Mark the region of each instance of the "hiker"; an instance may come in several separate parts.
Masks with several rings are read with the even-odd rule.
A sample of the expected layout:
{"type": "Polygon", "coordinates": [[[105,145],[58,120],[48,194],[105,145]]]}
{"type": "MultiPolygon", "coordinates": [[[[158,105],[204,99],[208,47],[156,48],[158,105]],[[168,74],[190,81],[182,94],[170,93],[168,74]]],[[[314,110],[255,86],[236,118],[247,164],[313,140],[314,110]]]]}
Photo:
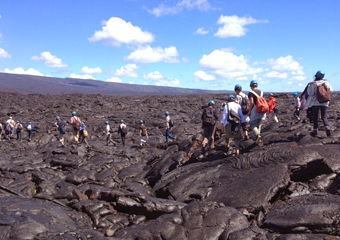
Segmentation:
{"type": "Polygon", "coordinates": [[[330,94],[333,90],[330,84],[324,79],[325,73],[322,71],[318,71],[315,75],[315,80],[309,84],[307,91],[308,95],[308,106],[311,106],[313,115],[313,130],[311,133],[312,136],[316,136],[318,132],[318,117],[319,109],[321,112],[321,118],[324,124],[326,131],[327,136],[331,136],[331,131],[328,123],[327,116],[327,109],[329,105],[330,99],[330,94]]]}
{"type": "Polygon", "coordinates": [[[301,96],[300,99],[304,99],[304,109],[307,109],[307,120],[308,118],[310,123],[314,122],[313,121],[313,117],[312,108],[311,106],[308,106],[308,95],[307,90],[309,86],[312,83],[308,83],[304,90],[300,96],[301,96]]]}
{"type": "Polygon", "coordinates": [[[301,120],[299,114],[300,116],[300,112],[301,102],[297,92],[295,92],[294,91],[293,96],[295,100],[294,111],[294,117],[299,121],[301,120]]]}
{"type": "Polygon", "coordinates": [[[108,121],[106,121],[105,124],[106,124],[106,128],[105,133],[107,137],[106,140],[107,143],[106,144],[108,147],[110,143],[113,143],[114,147],[116,145],[112,139],[111,129],[108,121]]]}
{"type": "Polygon", "coordinates": [[[87,135],[88,137],[88,133],[87,128],[84,122],[82,122],[81,128],[79,132],[79,144],[83,143],[84,141],[87,145],[88,143],[86,139],[87,135]]]}
{"type": "Polygon", "coordinates": [[[224,106],[225,108],[226,102],[223,102],[220,107],[220,112],[223,117],[224,106]]]}
{"type": "Polygon", "coordinates": [[[241,107],[242,112],[241,119],[242,123],[241,124],[245,137],[245,140],[249,140],[249,135],[248,133],[249,129],[249,125],[250,119],[248,115],[250,108],[250,101],[248,97],[245,93],[242,92],[242,87],[240,84],[236,84],[238,85],[235,85],[234,90],[236,92],[236,96],[235,100],[241,107]]]}
{"type": "Polygon", "coordinates": [[[145,125],[144,124],[143,120],[140,120],[139,132],[140,138],[140,146],[145,145],[147,145],[147,141],[149,140],[147,130],[145,125]],[[146,140],[143,139],[143,137],[146,137],[146,140]]]}
{"type": "Polygon", "coordinates": [[[33,126],[30,121],[26,127],[27,133],[28,133],[29,141],[31,141],[32,137],[33,130],[33,126]]]}
{"type": "Polygon", "coordinates": [[[70,120],[70,125],[72,125],[72,131],[73,137],[75,142],[78,143],[79,137],[79,133],[81,126],[81,122],[80,118],[76,116],[76,112],[74,110],[72,113],[72,116],[70,120]]]}
{"type": "Polygon", "coordinates": [[[11,116],[10,116],[8,120],[5,122],[8,123],[10,125],[11,131],[10,135],[14,134],[14,129],[15,123],[11,116]]]}
{"type": "Polygon", "coordinates": [[[240,144],[239,146],[239,144],[241,139],[243,138],[242,134],[241,119],[242,114],[243,116],[241,105],[237,103],[236,102],[235,98],[233,95],[229,95],[228,98],[228,102],[225,108],[223,113],[222,122],[225,128],[225,132],[226,146],[227,152],[230,147],[230,139],[233,138],[235,144],[236,154],[239,155],[240,144]]]}
{"type": "Polygon", "coordinates": [[[169,115],[169,112],[167,111],[165,112],[166,120],[166,126],[165,124],[166,134],[165,132],[166,136],[166,142],[169,142],[169,138],[174,139],[176,138],[170,134],[170,130],[171,131],[173,126],[173,122],[169,115]]]}
{"type": "Polygon", "coordinates": [[[273,93],[269,93],[268,97],[269,97],[268,105],[269,107],[268,118],[270,122],[274,119],[274,120],[277,124],[278,120],[276,114],[276,100],[273,95],[273,93]]]}
{"type": "Polygon", "coordinates": [[[18,120],[15,126],[17,135],[17,140],[21,141],[22,137],[22,131],[23,127],[19,120],[18,120]]]}
{"type": "Polygon", "coordinates": [[[63,137],[66,132],[66,125],[65,121],[63,121],[58,115],[56,118],[57,122],[55,124],[58,129],[58,138],[64,148],[65,145],[64,140],[64,137],[63,137]]]}
{"type": "Polygon", "coordinates": [[[205,148],[207,143],[209,147],[209,148],[213,149],[214,147],[214,140],[213,135],[216,123],[218,120],[218,113],[216,109],[214,108],[215,102],[211,99],[208,104],[208,107],[204,108],[204,109],[201,116],[201,127],[203,130],[203,136],[202,147],[205,148]]]}
{"type": "Polygon", "coordinates": [[[10,135],[12,134],[12,129],[13,129],[15,128],[10,126],[12,125],[6,122],[4,126],[5,132],[5,137],[6,139],[10,139],[10,135]]]}
{"type": "Polygon", "coordinates": [[[0,124],[0,141],[1,141],[3,129],[2,127],[3,127],[1,123],[0,124]]]}
{"type": "Polygon", "coordinates": [[[254,134],[254,141],[260,146],[264,145],[263,144],[261,137],[261,129],[262,121],[266,119],[266,114],[265,112],[269,110],[268,104],[267,103],[263,98],[263,92],[258,89],[257,90],[258,84],[256,80],[252,80],[250,84],[251,91],[248,93],[248,97],[250,101],[250,110],[248,114],[249,117],[250,115],[250,126],[254,134]],[[259,103],[258,99],[262,100],[259,103]]]}
{"type": "Polygon", "coordinates": [[[125,139],[127,132],[127,128],[125,124],[124,125],[124,120],[119,121],[121,122],[121,123],[118,128],[118,134],[120,134],[123,145],[124,147],[125,145],[125,139]]]}

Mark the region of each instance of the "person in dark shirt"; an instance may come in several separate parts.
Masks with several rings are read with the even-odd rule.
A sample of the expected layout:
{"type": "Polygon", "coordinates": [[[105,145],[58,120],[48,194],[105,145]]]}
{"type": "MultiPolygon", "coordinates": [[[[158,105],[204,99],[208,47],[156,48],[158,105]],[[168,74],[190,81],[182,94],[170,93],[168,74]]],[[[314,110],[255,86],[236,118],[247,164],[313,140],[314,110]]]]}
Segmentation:
{"type": "Polygon", "coordinates": [[[201,118],[201,126],[203,130],[203,140],[202,144],[204,149],[206,145],[208,142],[208,144],[210,148],[214,148],[214,142],[212,134],[214,133],[214,131],[215,125],[218,120],[218,111],[214,108],[215,102],[212,100],[210,100],[207,107],[203,110],[201,118]]]}
{"type": "Polygon", "coordinates": [[[140,120],[139,134],[140,136],[140,146],[145,145],[147,145],[147,141],[149,140],[147,130],[143,120],[140,120]],[[146,140],[143,139],[143,137],[146,137],[146,140]]]}

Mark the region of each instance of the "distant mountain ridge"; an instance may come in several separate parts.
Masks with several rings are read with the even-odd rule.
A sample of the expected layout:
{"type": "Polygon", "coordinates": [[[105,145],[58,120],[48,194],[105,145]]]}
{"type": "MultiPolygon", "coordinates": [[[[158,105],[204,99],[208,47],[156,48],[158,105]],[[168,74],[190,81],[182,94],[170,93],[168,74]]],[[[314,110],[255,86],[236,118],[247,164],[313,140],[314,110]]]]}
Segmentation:
{"type": "Polygon", "coordinates": [[[97,94],[117,96],[144,95],[167,95],[190,94],[210,94],[231,93],[231,91],[224,90],[222,91],[216,91],[197,89],[192,89],[173,87],[159,86],[143,85],[107,82],[96,80],[89,80],[70,78],[61,78],[40,76],[4,73],[0,73],[0,87],[1,91],[10,92],[16,92],[24,94],[53,94],[55,95],[77,93],[86,94],[97,94]]]}

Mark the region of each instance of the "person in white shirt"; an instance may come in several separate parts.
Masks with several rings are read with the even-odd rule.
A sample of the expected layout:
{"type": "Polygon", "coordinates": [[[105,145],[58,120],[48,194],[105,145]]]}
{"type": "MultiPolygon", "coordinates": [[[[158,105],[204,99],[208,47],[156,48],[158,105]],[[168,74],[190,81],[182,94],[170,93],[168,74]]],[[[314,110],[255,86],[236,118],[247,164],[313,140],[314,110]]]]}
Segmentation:
{"type": "Polygon", "coordinates": [[[242,111],[241,106],[237,103],[235,102],[235,98],[233,95],[229,95],[228,98],[228,102],[224,109],[222,120],[222,124],[226,127],[225,128],[226,148],[229,149],[230,145],[229,141],[231,137],[232,138],[234,139],[236,152],[237,156],[239,153],[239,143],[242,138],[243,138],[242,134],[241,121],[242,111]],[[228,118],[228,114],[229,116],[230,112],[234,112],[232,113],[238,115],[239,119],[239,123],[235,125],[234,123],[229,123],[228,118]]]}
{"type": "Polygon", "coordinates": [[[12,131],[11,136],[14,132],[14,129],[15,123],[13,119],[11,118],[13,117],[9,117],[9,119],[5,122],[9,124],[10,124],[12,131]]]}
{"type": "Polygon", "coordinates": [[[295,100],[294,111],[294,117],[299,121],[301,120],[299,116],[300,114],[300,110],[301,104],[300,99],[297,92],[295,92],[294,91],[293,96],[295,100]]]}
{"type": "Polygon", "coordinates": [[[170,132],[172,129],[172,127],[170,123],[171,121],[171,117],[170,119],[169,112],[167,111],[165,112],[166,120],[165,118],[166,122],[166,127],[165,125],[166,133],[166,142],[170,141],[169,140],[169,138],[174,139],[176,138],[170,134],[170,132]]]}
{"type": "Polygon", "coordinates": [[[108,121],[106,121],[105,124],[106,124],[106,128],[105,133],[107,137],[106,140],[107,144],[105,145],[109,146],[110,143],[113,143],[114,147],[116,145],[113,141],[111,137],[111,129],[108,121]]]}
{"type": "Polygon", "coordinates": [[[22,137],[22,128],[23,128],[22,124],[20,124],[19,120],[18,120],[15,126],[16,127],[17,139],[17,140],[21,141],[22,137]]]}
{"type": "Polygon", "coordinates": [[[125,124],[124,125],[124,120],[119,121],[122,123],[119,126],[118,130],[118,134],[120,134],[123,146],[125,146],[125,139],[127,132],[127,128],[125,124]]]}
{"type": "MultiPolygon", "coordinates": [[[[242,91],[242,86],[238,84],[236,84],[234,89],[236,93],[236,97],[235,100],[241,107],[242,109],[242,103],[243,99],[249,100],[248,96],[244,93],[242,91]]],[[[241,121],[242,119],[242,123],[241,125],[245,135],[245,139],[247,140],[249,139],[249,135],[248,133],[250,125],[250,118],[247,114],[243,114],[242,112],[241,121]]]]}

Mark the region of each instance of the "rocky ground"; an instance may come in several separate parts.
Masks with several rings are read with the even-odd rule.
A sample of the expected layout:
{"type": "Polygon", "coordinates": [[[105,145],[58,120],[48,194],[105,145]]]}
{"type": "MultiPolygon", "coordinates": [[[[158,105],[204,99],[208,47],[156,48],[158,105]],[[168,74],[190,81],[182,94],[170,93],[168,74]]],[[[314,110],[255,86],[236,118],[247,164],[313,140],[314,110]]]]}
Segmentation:
{"type": "Polygon", "coordinates": [[[24,141],[19,142],[13,138],[0,141],[0,239],[134,239],[145,240],[154,239],[166,240],[181,239],[252,240],[340,239],[340,163],[339,158],[340,138],[340,96],[335,95],[328,112],[328,117],[333,132],[331,137],[327,137],[322,126],[318,137],[310,137],[311,124],[303,120],[300,124],[293,119],[294,100],[290,94],[276,94],[280,108],[279,123],[264,122],[263,131],[264,147],[257,147],[252,140],[241,142],[241,155],[235,157],[232,151],[225,152],[225,142],[220,131],[216,132],[216,149],[208,151],[201,150],[200,116],[203,107],[212,99],[219,105],[226,100],[226,95],[200,95],[125,97],[113,97],[98,95],[25,95],[1,92],[0,122],[5,122],[9,116],[26,124],[31,120],[35,130],[33,140],[29,143],[24,131],[24,141]],[[71,111],[76,111],[89,129],[89,145],[71,145],[71,135],[67,134],[68,145],[63,149],[58,141],[54,124],[57,114],[68,121],[71,111]],[[113,128],[117,130],[120,119],[124,119],[128,127],[127,144],[123,147],[117,134],[112,135],[117,146],[105,146],[104,121],[109,120],[113,128]],[[169,111],[176,124],[172,132],[177,139],[165,144],[164,111],[169,111]],[[139,119],[145,120],[150,137],[149,146],[139,148],[139,119]]]}

